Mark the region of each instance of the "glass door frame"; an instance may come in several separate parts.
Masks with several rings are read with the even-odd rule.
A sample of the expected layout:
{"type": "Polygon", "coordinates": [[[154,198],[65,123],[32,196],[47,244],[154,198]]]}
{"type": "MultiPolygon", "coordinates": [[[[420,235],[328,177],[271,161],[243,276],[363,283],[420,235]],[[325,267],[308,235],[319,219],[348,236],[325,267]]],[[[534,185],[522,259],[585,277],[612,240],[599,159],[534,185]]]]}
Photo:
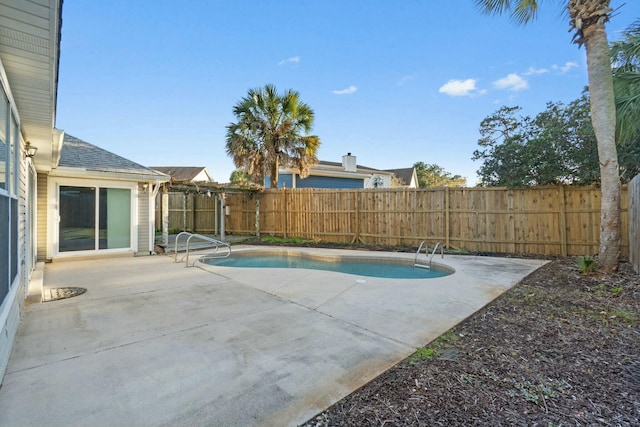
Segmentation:
{"type": "Polygon", "coordinates": [[[55,200],[49,212],[48,231],[50,238],[50,243],[47,250],[56,258],[104,254],[133,253],[137,252],[137,240],[138,206],[137,202],[138,192],[138,187],[137,182],[131,182],[54,177],[49,176],[49,200],[55,200]],[[99,189],[123,189],[130,190],[130,222],[129,226],[130,234],[130,241],[129,246],[124,248],[83,250],[73,251],[60,251],[60,188],[66,186],[90,188],[96,189],[96,205],[95,216],[96,224],[95,231],[97,236],[99,229],[99,189]]]}

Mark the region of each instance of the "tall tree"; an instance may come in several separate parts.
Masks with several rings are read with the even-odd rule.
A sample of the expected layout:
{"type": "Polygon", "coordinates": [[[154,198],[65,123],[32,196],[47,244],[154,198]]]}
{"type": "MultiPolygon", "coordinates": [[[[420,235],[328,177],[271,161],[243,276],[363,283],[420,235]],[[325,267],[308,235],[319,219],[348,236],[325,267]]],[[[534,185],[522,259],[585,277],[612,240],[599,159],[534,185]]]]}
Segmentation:
{"type": "Polygon", "coordinates": [[[235,169],[230,175],[230,183],[235,185],[246,186],[253,182],[251,178],[247,172],[243,169],[235,169]]]}
{"type": "MultiPolygon", "coordinates": [[[[503,107],[481,122],[480,131],[481,137],[478,142],[479,147],[474,153],[473,160],[479,160],[483,162],[478,171],[482,186],[524,187],[551,184],[555,185],[562,184],[587,185],[599,182],[600,174],[596,139],[591,122],[589,93],[585,91],[580,98],[566,105],[559,103],[547,103],[547,109],[533,118],[526,116],[518,116],[519,107],[503,107]]],[[[618,144],[618,150],[621,182],[627,182],[640,171],[640,147],[636,144],[618,144]]]]}
{"type": "Polygon", "coordinates": [[[427,164],[423,162],[417,162],[412,166],[415,168],[418,182],[418,187],[421,188],[446,187],[465,187],[467,182],[465,178],[459,175],[453,175],[445,170],[444,168],[436,164],[427,164]]]}
{"type": "Polygon", "coordinates": [[[316,153],[321,143],[318,136],[308,134],[312,128],[315,113],[308,105],[300,101],[298,92],[289,90],[279,95],[274,85],[265,85],[264,87],[249,90],[247,95],[234,106],[233,111],[237,121],[227,126],[226,143],[227,154],[231,156],[237,168],[243,168],[255,182],[263,182],[265,177],[269,174],[271,187],[276,189],[278,181],[278,171],[280,167],[296,168],[302,177],[308,176],[309,167],[317,163],[316,153]]]}
{"type": "Polygon", "coordinates": [[[621,40],[612,43],[611,51],[613,66],[613,79],[616,104],[617,136],[618,141],[624,143],[640,143],[640,20],[636,20],[624,33],[621,40]]]}
{"type": "MultiPolygon", "coordinates": [[[[570,28],[574,33],[574,41],[580,46],[585,45],[586,51],[592,122],[597,141],[601,181],[601,213],[600,242],[598,263],[603,270],[612,272],[618,269],[621,243],[620,208],[621,192],[619,178],[619,168],[615,140],[616,127],[614,94],[609,47],[605,27],[612,11],[609,0],[561,0],[566,3],[570,22],[570,28]]],[[[500,14],[507,11],[516,22],[525,24],[536,18],[540,0],[475,0],[478,7],[485,13],[500,14]]]]}

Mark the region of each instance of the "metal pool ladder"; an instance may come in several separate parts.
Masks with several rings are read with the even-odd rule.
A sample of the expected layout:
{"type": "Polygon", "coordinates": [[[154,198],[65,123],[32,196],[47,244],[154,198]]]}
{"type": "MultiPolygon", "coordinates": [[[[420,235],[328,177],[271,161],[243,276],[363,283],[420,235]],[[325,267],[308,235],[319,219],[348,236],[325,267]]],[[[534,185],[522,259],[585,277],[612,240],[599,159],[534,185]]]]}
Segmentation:
{"type": "Polygon", "coordinates": [[[442,259],[444,256],[444,248],[441,242],[437,242],[430,255],[428,252],[429,248],[425,245],[426,241],[422,241],[419,246],[414,259],[414,268],[416,267],[421,268],[425,268],[431,270],[432,264],[432,260],[439,247],[440,249],[442,259]],[[424,246],[424,253],[427,260],[428,264],[420,263],[418,262],[418,258],[420,254],[424,246]]]}
{"type": "Polygon", "coordinates": [[[189,267],[190,245],[192,239],[208,243],[207,246],[213,246],[215,251],[201,255],[190,265],[193,266],[198,261],[202,261],[206,259],[225,258],[230,256],[231,252],[231,247],[228,243],[203,235],[184,231],[177,235],[175,241],[174,254],[175,252],[174,262],[181,262],[185,259],[185,267],[189,267]],[[178,244],[181,236],[186,236],[186,253],[178,260],[178,244]],[[221,248],[225,252],[218,253],[221,248]]]}

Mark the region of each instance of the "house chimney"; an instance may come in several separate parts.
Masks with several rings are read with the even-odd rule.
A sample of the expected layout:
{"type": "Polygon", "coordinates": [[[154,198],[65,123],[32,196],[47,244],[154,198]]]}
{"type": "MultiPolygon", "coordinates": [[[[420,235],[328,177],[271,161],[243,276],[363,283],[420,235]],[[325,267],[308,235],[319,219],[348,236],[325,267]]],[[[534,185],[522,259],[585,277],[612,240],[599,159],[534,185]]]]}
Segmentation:
{"type": "Polygon", "coordinates": [[[352,172],[356,172],[356,156],[352,156],[350,152],[346,155],[342,156],[342,165],[345,170],[345,171],[352,172]]]}

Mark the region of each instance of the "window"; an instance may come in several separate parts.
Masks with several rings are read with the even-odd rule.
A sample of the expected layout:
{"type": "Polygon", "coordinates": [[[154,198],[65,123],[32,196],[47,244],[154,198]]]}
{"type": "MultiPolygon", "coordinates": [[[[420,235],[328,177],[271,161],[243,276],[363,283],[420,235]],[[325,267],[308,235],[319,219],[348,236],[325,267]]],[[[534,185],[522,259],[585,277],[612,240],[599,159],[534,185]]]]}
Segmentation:
{"type": "Polygon", "coordinates": [[[59,189],[59,252],[131,248],[131,189],[71,186],[61,185],[59,189]]]}
{"type": "Polygon", "coordinates": [[[4,90],[0,86],[0,304],[3,302],[18,274],[18,201],[17,197],[18,189],[18,183],[19,161],[18,157],[20,137],[17,122],[11,115],[9,102],[4,90]]]}
{"type": "Polygon", "coordinates": [[[8,159],[10,159],[7,148],[7,138],[8,116],[9,107],[8,106],[8,101],[3,90],[0,89],[0,162],[0,189],[6,189],[7,175],[7,169],[8,159]]]}

